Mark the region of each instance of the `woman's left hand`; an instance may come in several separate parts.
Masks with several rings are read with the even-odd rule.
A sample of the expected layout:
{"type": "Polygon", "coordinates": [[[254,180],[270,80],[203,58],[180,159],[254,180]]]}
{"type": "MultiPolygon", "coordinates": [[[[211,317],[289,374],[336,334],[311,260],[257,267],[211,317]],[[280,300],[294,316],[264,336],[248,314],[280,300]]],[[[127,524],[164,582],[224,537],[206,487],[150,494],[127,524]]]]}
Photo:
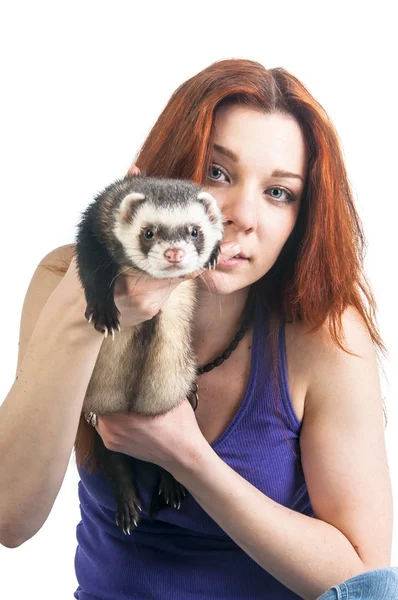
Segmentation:
{"type": "Polygon", "coordinates": [[[192,407],[188,399],[184,398],[178,406],[163,415],[154,417],[147,417],[134,413],[117,413],[97,416],[97,422],[96,429],[108,450],[124,453],[141,460],[154,463],[171,472],[176,468],[183,466],[188,468],[195,460],[206,441],[199,427],[192,407]]]}

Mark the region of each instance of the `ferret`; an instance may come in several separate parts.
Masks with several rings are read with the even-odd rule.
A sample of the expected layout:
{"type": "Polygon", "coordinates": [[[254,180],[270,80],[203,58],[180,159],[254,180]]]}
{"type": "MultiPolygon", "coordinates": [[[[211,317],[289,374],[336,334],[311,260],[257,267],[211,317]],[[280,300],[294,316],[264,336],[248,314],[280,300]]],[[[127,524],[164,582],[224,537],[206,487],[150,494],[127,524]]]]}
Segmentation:
{"type": "MultiPolygon", "coordinates": [[[[97,431],[82,418],[88,413],[102,414],[120,412],[133,412],[148,416],[162,415],[177,406],[185,396],[192,401],[190,394],[196,378],[197,362],[192,346],[192,321],[196,306],[197,284],[195,280],[186,280],[176,287],[158,313],[152,318],[135,326],[121,330],[118,318],[120,314],[114,302],[114,287],[116,278],[124,268],[129,267],[155,278],[179,277],[204,268],[215,268],[219,257],[223,228],[222,215],[215,198],[198,185],[186,180],[149,177],[143,173],[116,180],[97,195],[82,215],[76,238],[76,255],[79,278],[82,284],[87,304],[85,317],[97,330],[105,335],[85,396],[75,446],[76,464],[91,470],[101,468],[111,482],[116,502],[116,523],[126,535],[139,521],[139,500],[133,479],[135,458],[107,449],[97,431]]],[[[153,493],[149,516],[151,520],[161,506],[161,499],[179,509],[186,490],[166,471],[158,466],[160,481],[158,490],[153,493]]]]}

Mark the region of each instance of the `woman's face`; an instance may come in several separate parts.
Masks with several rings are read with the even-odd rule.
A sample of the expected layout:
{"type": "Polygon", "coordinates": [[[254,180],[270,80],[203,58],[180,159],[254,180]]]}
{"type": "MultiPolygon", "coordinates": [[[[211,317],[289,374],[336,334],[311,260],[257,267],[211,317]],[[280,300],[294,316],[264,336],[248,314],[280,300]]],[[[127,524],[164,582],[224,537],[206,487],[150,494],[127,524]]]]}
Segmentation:
{"type": "Polygon", "coordinates": [[[223,241],[237,242],[247,259],[218,264],[216,270],[202,274],[202,288],[224,294],[246,287],[259,279],[271,269],[295,225],[299,212],[307,167],[307,157],[304,139],[299,125],[295,119],[278,114],[265,114],[249,107],[232,105],[218,108],[215,118],[215,133],[211,167],[208,174],[208,181],[204,188],[216,198],[223,213],[225,230],[223,241]],[[234,154],[235,158],[227,155],[223,148],[230,154],[234,154]]]}

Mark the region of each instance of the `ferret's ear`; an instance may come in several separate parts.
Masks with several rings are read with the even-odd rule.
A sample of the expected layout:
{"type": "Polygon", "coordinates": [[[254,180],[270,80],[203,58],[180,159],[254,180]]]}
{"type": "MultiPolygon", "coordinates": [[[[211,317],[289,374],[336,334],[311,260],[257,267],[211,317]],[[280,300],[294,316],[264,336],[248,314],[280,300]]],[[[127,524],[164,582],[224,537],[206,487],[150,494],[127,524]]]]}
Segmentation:
{"type": "Polygon", "coordinates": [[[119,207],[119,212],[121,220],[128,222],[135,205],[137,204],[137,201],[145,200],[146,196],[144,194],[136,192],[131,192],[124,197],[119,207]]]}
{"type": "Polygon", "coordinates": [[[145,199],[145,195],[141,193],[135,192],[131,192],[124,197],[120,205],[120,209],[123,210],[126,208],[130,208],[137,200],[143,200],[145,199]]]}
{"type": "Polygon", "coordinates": [[[199,200],[201,200],[206,212],[212,221],[214,222],[218,220],[222,220],[221,211],[215,198],[209,193],[205,191],[201,191],[196,198],[199,200]]]}

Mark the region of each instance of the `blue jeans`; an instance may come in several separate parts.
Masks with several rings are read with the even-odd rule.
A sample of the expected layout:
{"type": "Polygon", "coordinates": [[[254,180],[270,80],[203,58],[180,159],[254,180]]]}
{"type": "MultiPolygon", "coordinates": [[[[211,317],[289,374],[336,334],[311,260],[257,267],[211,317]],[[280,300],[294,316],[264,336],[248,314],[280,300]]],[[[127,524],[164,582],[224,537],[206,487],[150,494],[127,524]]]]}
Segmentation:
{"type": "Polygon", "coordinates": [[[398,600],[398,567],[389,567],[375,570],[363,573],[333,587],[320,596],[317,600],[398,600]]]}

